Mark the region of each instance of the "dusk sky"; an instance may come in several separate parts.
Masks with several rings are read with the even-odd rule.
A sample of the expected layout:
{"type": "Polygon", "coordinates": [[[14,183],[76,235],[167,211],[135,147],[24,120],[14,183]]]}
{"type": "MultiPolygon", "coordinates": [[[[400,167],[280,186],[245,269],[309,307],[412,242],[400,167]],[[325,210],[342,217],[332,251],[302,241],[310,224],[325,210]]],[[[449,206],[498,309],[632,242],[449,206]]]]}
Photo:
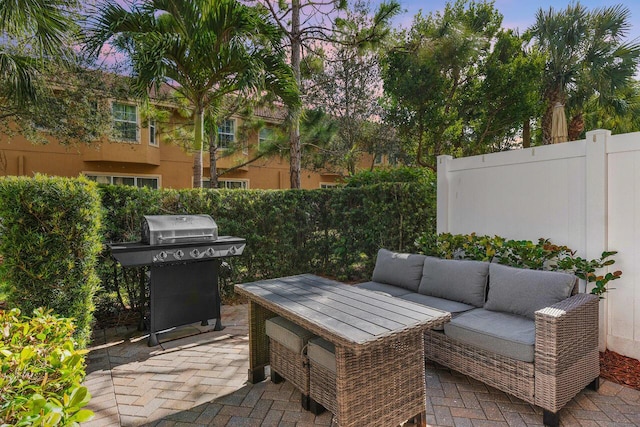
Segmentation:
{"type": "MultiPolygon", "coordinates": [[[[503,26],[507,28],[518,28],[521,34],[527,28],[534,23],[537,10],[541,8],[547,10],[551,6],[558,10],[564,10],[570,2],[566,1],[533,0],[495,0],[495,8],[504,15],[503,26]]],[[[429,12],[442,11],[447,1],[443,0],[400,0],[401,7],[408,11],[396,18],[395,23],[406,28],[410,27],[414,15],[421,9],[426,16],[429,12]]],[[[640,37],[640,0],[610,1],[583,0],[579,2],[591,10],[600,7],[621,4],[625,5],[631,12],[630,21],[632,25],[629,32],[629,39],[640,37]]],[[[372,0],[373,5],[379,4],[381,0],[372,0]]]]}

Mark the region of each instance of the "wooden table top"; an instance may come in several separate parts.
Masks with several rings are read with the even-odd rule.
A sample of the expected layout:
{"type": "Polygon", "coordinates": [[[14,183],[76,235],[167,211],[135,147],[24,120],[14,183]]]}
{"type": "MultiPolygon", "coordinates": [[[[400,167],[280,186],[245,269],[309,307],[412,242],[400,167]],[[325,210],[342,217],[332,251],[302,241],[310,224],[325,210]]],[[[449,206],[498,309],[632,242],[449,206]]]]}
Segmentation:
{"type": "Polygon", "coordinates": [[[450,313],[434,309],[415,303],[310,274],[293,276],[235,285],[235,291],[277,314],[290,320],[331,342],[356,350],[379,341],[385,337],[417,328],[422,330],[439,326],[450,319],[450,313]]]}

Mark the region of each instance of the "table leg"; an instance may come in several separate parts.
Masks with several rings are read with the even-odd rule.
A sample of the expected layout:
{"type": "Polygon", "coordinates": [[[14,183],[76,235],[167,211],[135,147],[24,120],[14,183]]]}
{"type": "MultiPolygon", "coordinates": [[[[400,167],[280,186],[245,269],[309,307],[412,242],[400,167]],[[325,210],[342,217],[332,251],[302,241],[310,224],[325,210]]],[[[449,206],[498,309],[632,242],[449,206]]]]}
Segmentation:
{"type": "Polygon", "coordinates": [[[416,427],[425,427],[427,426],[426,419],[426,412],[423,412],[418,415],[414,417],[413,422],[416,427]]]}
{"type": "Polygon", "coordinates": [[[253,384],[263,381],[266,377],[265,372],[265,368],[269,363],[269,347],[268,338],[266,335],[265,323],[267,319],[275,317],[274,313],[254,302],[250,300],[249,305],[249,364],[248,381],[253,384]]]}

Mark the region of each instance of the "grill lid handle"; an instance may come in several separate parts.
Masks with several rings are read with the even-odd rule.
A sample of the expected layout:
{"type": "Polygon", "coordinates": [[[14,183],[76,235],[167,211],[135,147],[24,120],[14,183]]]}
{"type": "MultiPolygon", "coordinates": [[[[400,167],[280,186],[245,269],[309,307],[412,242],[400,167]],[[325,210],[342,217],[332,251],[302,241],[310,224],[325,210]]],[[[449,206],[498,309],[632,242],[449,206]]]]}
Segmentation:
{"type": "Polygon", "coordinates": [[[199,235],[194,235],[174,236],[170,236],[166,237],[162,236],[158,236],[157,239],[161,241],[164,240],[170,240],[189,239],[193,239],[209,237],[212,238],[216,237],[212,234],[203,234],[199,235]]]}

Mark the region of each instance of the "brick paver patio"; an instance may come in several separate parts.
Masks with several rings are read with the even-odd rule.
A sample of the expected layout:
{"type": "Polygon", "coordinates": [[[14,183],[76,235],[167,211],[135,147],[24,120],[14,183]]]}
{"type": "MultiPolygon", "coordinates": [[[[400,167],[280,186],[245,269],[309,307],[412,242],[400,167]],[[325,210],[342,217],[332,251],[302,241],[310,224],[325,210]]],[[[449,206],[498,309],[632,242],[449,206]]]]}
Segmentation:
{"type": "MultiPolygon", "coordinates": [[[[267,380],[256,385],[247,384],[248,357],[247,306],[222,306],[224,331],[212,331],[211,327],[189,326],[169,333],[174,337],[192,335],[164,342],[158,347],[147,347],[146,338],[132,328],[117,328],[101,331],[95,335],[88,357],[87,375],[85,382],[93,397],[89,405],[96,415],[92,421],[82,425],[89,427],[114,426],[297,426],[331,426],[332,420],[330,412],[316,416],[300,408],[300,394],[286,382],[276,385],[267,380]]],[[[542,426],[542,410],[467,377],[438,366],[427,365],[427,421],[430,426],[480,427],[487,426],[542,426]]],[[[584,390],[561,411],[562,424],[566,426],[640,426],[640,391],[603,380],[599,392],[584,390]]]]}

